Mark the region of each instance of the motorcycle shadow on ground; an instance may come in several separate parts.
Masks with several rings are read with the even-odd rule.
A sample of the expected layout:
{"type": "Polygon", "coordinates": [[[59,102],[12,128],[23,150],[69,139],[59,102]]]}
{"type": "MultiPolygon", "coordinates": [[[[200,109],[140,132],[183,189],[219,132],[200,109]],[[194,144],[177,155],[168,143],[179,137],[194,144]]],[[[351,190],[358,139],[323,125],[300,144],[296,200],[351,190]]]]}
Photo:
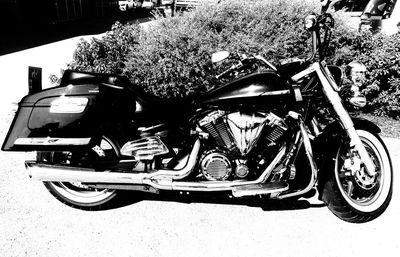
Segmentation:
{"type": "Polygon", "coordinates": [[[194,203],[225,205],[233,205],[260,208],[265,211],[275,211],[298,210],[313,208],[318,208],[325,207],[325,204],[321,203],[311,203],[309,199],[302,198],[298,199],[284,199],[280,200],[270,199],[264,196],[250,196],[238,198],[231,197],[229,194],[217,194],[219,195],[208,193],[191,193],[163,192],[160,194],[154,194],[139,192],[126,191],[121,193],[116,200],[109,208],[111,209],[122,208],[143,201],[152,201],[173,202],[189,204],[194,203]]]}

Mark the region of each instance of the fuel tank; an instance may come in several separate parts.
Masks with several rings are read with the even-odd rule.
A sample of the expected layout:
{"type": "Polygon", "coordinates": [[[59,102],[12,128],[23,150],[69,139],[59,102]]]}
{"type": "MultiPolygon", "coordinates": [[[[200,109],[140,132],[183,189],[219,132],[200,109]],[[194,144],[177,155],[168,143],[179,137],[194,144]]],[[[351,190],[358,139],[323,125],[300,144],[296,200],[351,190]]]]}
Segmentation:
{"type": "Polygon", "coordinates": [[[202,97],[202,104],[228,105],[237,104],[243,105],[244,104],[250,104],[273,105],[282,102],[294,101],[295,97],[292,88],[276,73],[272,71],[263,72],[252,74],[241,78],[210,91],[202,97]]]}

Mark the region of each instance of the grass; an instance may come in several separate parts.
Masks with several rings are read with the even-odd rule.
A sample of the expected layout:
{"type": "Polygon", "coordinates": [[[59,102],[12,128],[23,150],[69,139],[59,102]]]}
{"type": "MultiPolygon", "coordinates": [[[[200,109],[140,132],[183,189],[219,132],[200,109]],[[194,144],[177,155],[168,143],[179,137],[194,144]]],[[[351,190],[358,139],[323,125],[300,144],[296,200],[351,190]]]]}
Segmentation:
{"type": "Polygon", "coordinates": [[[387,117],[373,116],[375,115],[367,114],[360,114],[359,117],[366,119],[374,123],[380,127],[382,131],[380,134],[381,136],[395,138],[400,138],[400,120],[395,120],[391,118],[387,117]]]}

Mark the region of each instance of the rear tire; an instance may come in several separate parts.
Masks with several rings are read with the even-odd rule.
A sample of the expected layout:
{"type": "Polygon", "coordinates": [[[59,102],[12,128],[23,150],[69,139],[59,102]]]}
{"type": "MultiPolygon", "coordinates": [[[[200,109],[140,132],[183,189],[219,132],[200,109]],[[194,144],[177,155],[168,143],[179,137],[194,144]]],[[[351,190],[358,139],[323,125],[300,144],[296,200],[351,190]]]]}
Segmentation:
{"type": "Polygon", "coordinates": [[[98,190],[85,188],[81,186],[66,182],[43,182],[48,191],[58,200],[63,203],[74,208],[85,210],[96,210],[107,209],[112,199],[117,195],[115,190],[104,189],[98,190]]]}
{"type": "Polygon", "coordinates": [[[390,157],[387,149],[379,136],[365,130],[357,130],[361,140],[366,148],[377,169],[378,174],[375,178],[371,178],[363,172],[358,172],[360,169],[356,172],[351,172],[348,168],[344,168],[346,159],[348,164],[353,163],[348,167],[353,167],[354,163],[348,161],[350,160],[347,154],[349,150],[347,146],[341,145],[337,148],[336,155],[333,160],[321,172],[330,172],[323,187],[322,195],[322,199],[328,207],[336,216],[345,221],[353,223],[362,223],[370,221],[378,217],[385,211],[389,204],[392,195],[393,173],[390,157]]]}
{"type": "MultiPolygon", "coordinates": [[[[98,189],[90,188],[80,183],[60,182],[43,182],[48,191],[58,200],[63,203],[74,208],[86,210],[99,210],[109,208],[110,204],[117,194],[117,190],[105,189],[98,189]]],[[[103,158],[97,154],[99,149],[96,151],[88,153],[68,152],[38,152],[37,157],[38,161],[54,164],[58,164],[78,166],[86,166],[90,167],[90,161],[94,158],[103,158]]],[[[103,137],[101,144],[102,151],[106,154],[107,158],[116,158],[118,153],[116,148],[110,139],[103,137]]]]}

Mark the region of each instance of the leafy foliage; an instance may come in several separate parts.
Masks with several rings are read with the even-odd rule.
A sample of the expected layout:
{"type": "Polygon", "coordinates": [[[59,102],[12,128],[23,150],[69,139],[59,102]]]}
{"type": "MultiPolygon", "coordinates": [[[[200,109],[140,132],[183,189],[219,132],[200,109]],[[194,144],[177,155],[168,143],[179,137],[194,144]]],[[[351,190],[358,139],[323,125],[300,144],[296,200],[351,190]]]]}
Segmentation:
{"type": "Polygon", "coordinates": [[[223,1],[215,5],[203,5],[191,11],[169,19],[161,19],[143,34],[140,40],[140,49],[130,52],[128,56],[124,73],[133,82],[140,85],[153,94],[164,97],[180,97],[209,89],[218,83],[214,78],[225,66],[216,67],[210,64],[210,54],[219,50],[227,50],[233,53],[258,53],[268,57],[284,56],[289,57],[307,53],[307,41],[309,37],[303,27],[303,17],[315,8],[309,3],[298,0],[294,3],[289,1],[263,1],[259,0],[249,1],[232,0],[234,1],[223,1]]]}
{"type": "Polygon", "coordinates": [[[391,36],[388,36],[381,34],[375,35],[367,35],[360,41],[363,46],[363,51],[354,51],[353,53],[356,59],[362,62],[367,68],[367,78],[363,92],[371,101],[368,110],[378,115],[387,115],[394,118],[400,118],[400,49],[400,34],[396,34],[391,36]]]}
{"type": "Polygon", "coordinates": [[[125,65],[126,58],[128,54],[138,42],[138,37],[141,32],[140,27],[136,26],[127,26],[117,22],[112,26],[111,31],[107,32],[106,35],[99,39],[93,38],[89,42],[82,39],[78,44],[73,56],[73,61],[68,64],[68,69],[91,72],[101,72],[121,74],[125,65]]]}
{"type": "Polygon", "coordinates": [[[82,40],[78,45],[73,60],[67,68],[84,71],[105,72],[123,74],[129,77],[132,82],[139,85],[152,94],[164,97],[180,97],[204,91],[212,87],[218,82],[214,78],[228,63],[215,67],[210,62],[210,54],[219,50],[227,50],[233,53],[260,54],[274,60],[285,57],[290,57],[307,54],[309,50],[308,43],[309,36],[303,27],[303,18],[315,9],[312,1],[290,0],[283,1],[275,0],[268,1],[256,0],[252,1],[226,0],[214,5],[202,5],[192,11],[183,13],[175,17],[166,19],[159,17],[157,22],[142,30],[138,25],[122,25],[118,23],[102,38],[89,41],[82,40]]]}
{"type": "MultiPolygon", "coordinates": [[[[214,76],[232,64],[227,61],[217,65],[210,64],[210,54],[220,50],[227,50],[233,53],[260,54],[272,62],[285,58],[308,55],[310,51],[310,36],[303,26],[304,17],[313,12],[318,12],[315,1],[309,0],[254,0],[250,1],[236,0],[223,0],[214,5],[206,4],[172,18],[156,17],[157,21],[143,28],[138,25],[133,25],[116,23],[104,37],[88,41],[82,40],[78,45],[72,62],[68,65],[69,69],[85,71],[123,74],[136,84],[153,94],[164,98],[179,97],[203,92],[225,81],[217,81],[214,76]]],[[[336,23],[327,57],[331,63],[343,66],[356,59],[364,63],[368,68],[367,82],[363,91],[371,101],[368,109],[380,115],[400,116],[399,87],[399,53],[400,35],[389,37],[364,32],[360,33],[348,26],[349,15],[340,11],[335,14],[336,23]]]]}

